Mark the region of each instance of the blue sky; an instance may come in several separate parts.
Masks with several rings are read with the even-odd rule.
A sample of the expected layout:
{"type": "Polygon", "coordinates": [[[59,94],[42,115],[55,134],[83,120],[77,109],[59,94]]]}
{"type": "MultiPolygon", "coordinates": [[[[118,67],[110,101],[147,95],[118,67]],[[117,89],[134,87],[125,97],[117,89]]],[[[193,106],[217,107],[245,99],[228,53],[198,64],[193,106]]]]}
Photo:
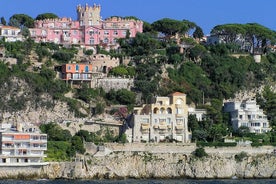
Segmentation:
{"type": "Polygon", "coordinates": [[[255,22],[263,25],[273,30],[276,30],[276,20],[275,18],[276,0],[0,0],[0,17],[4,16],[7,21],[13,14],[22,13],[26,14],[34,18],[39,14],[49,12],[57,14],[60,17],[71,17],[76,20],[76,5],[80,4],[84,6],[86,2],[92,6],[94,3],[102,5],[102,10],[101,14],[103,19],[113,15],[124,16],[135,16],[150,23],[163,18],[169,18],[179,20],[187,19],[194,22],[202,28],[205,34],[209,34],[210,30],[216,25],[228,23],[247,23],[255,22]]]}

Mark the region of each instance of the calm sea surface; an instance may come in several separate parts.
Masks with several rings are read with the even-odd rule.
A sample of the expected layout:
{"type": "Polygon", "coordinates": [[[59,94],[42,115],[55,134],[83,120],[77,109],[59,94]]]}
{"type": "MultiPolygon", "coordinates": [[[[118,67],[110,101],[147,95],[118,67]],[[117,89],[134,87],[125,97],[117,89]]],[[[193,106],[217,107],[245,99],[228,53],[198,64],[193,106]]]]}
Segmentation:
{"type": "Polygon", "coordinates": [[[235,179],[231,180],[196,180],[182,179],[162,180],[133,180],[129,179],[127,180],[32,180],[28,181],[24,180],[0,180],[0,184],[249,184],[276,184],[276,179],[264,179],[244,180],[235,179]]]}

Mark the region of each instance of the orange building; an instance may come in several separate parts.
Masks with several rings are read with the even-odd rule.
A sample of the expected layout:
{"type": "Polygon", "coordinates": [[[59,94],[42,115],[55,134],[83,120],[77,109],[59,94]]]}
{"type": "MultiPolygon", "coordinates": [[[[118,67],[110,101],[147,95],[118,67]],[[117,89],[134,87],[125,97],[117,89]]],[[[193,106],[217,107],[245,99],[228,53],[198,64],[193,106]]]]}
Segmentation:
{"type": "Polygon", "coordinates": [[[62,79],[65,80],[70,81],[68,80],[75,81],[81,80],[79,81],[87,80],[91,80],[92,78],[92,64],[86,64],[73,63],[69,64],[66,64],[62,65],[62,79]]]}

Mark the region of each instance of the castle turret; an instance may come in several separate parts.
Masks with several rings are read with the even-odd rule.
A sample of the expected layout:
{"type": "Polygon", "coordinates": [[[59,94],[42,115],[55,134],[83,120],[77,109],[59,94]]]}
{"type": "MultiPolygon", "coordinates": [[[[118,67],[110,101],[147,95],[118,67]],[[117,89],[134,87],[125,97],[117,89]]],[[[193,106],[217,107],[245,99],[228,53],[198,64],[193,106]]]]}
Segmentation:
{"type": "Polygon", "coordinates": [[[92,7],[87,4],[84,6],[78,5],[77,8],[77,18],[80,23],[81,26],[88,26],[99,25],[101,20],[100,14],[101,8],[101,6],[99,5],[94,4],[92,7]]]}

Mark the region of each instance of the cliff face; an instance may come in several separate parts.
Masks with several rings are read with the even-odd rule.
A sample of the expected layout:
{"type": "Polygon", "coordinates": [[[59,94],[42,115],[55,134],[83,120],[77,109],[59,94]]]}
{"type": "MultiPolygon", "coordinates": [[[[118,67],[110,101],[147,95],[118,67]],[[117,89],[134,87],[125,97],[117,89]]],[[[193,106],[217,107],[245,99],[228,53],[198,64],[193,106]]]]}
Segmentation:
{"type": "Polygon", "coordinates": [[[235,177],[242,178],[276,178],[276,156],[271,154],[260,154],[252,156],[248,156],[240,160],[235,159],[235,155],[231,156],[223,156],[214,154],[204,158],[197,158],[181,153],[158,153],[152,154],[148,152],[118,152],[114,152],[107,156],[96,157],[86,156],[84,160],[73,162],[54,162],[50,163],[46,166],[38,167],[0,167],[0,178],[3,179],[9,178],[22,179],[45,178],[54,179],[95,179],[102,178],[111,179],[134,178],[194,178],[192,179],[231,178],[235,177]]]}
{"type": "Polygon", "coordinates": [[[182,154],[177,153],[169,154],[170,153],[162,154],[153,154],[146,152],[135,152],[129,153],[121,152],[119,153],[113,153],[109,156],[97,157],[86,157],[83,162],[61,163],[51,163],[45,167],[42,173],[52,179],[59,178],[64,178],[73,179],[80,178],[84,179],[99,178],[161,178],[173,178],[177,177],[201,179],[202,178],[230,178],[234,177],[243,178],[276,178],[276,156],[269,154],[255,155],[244,158],[240,161],[236,161],[235,156],[225,157],[216,155],[212,155],[204,158],[196,158],[182,154]]]}

